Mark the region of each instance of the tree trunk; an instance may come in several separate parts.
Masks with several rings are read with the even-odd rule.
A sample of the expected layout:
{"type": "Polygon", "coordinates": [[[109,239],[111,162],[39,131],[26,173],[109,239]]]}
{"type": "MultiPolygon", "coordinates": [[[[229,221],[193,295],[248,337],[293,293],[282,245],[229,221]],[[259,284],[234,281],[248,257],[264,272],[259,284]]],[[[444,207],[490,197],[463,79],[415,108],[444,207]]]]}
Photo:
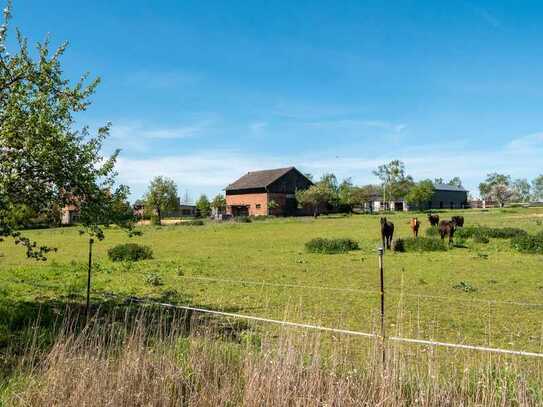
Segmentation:
{"type": "Polygon", "coordinates": [[[157,207],[156,210],[157,212],[158,224],[161,225],[161,220],[162,220],[161,216],[161,212],[160,207],[157,207]]]}

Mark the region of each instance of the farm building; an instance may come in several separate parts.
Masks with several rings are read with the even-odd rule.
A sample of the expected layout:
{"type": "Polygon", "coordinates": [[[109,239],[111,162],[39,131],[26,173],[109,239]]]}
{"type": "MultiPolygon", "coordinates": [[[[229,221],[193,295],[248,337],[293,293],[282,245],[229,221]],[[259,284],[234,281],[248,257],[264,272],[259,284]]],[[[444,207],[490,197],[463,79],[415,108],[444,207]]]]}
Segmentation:
{"type": "Polygon", "coordinates": [[[435,190],[431,202],[428,203],[428,209],[461,209],[469,207],[468,200],[468,191],[461,186],[450,185],[446,184],[437,184],[434,186],[435,190]]]}
{"type": "MultiPolygon", "coordinates": [[[[461,209],[469,207],[468,198],[468,191],[461,187],[445,184],[436,184],[432,198],[421,210],[434,209],[461,209]]],[[[367,204],[365,209],[371,211],[408,211],[412,209],[404,199],[392,199],[389,201],[383,202],[382,195],[374,195],[367,204]]]]}
{"type": "Polygon", "coordinates": [[[295,196],[296,190],[304,190],[313,185],[311,181],[294,167],[249,172],[225,188],[227,213],[233,216],[264,216],[268,215],[283,216],[291,216],[300,214],[295,196]]]}

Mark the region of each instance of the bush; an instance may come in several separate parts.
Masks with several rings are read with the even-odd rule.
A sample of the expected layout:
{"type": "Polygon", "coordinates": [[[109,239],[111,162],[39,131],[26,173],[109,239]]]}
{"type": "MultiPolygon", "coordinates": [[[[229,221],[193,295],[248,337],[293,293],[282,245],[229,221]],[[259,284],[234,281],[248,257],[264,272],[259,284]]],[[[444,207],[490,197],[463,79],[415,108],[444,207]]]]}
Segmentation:
{"type": "Polygon", "coordinates": [[[439,230],[437,226],[432,226],[428,228],[427,228],[425,233],[427,237],[435,237],[439,236],[439,230]]]}
{"type": "Polygon", "coordinates": [[[493,228],[482,226],[469,226],[471,227],[458,228],[455,235],[459,237],[466,238],[474,238],[477,236],[481,237],[490,238],[506,239],[513,238],[519,236],[526,236],[527,232],[522,229],[509,227],[501,228],[493,228]]]}
{"type": "Polygon", "coordinates": [[[405,252],[405,243],[404,239],[400,238],[399,238],[393,241],[393,243],[392,248],[394,252],[405,252]]]}
{"type": "Polygon", "coordinates": [[[426,251],[444,251],[447,249],[442,240],[430,238],[421,237],[417,238],[410,238],[402,239],[403,241],[404,251],[417,251],[421,252],[426,251]]]}
{"type": "Polygon", "coordinates": [[[515,237],[511,241],[511,246],[520,252],[527,253],[543,254],[543,231],[535,235],[523,235],[515,237]]]}
{"type": "Polygon", "coordinates": [[[152,259],[152,250],[150,247],[137,244],[133,243],[124,244],[118,245],[108,250],[108,257],[113,261],[136,261],[148,259],[152,259]]]}
{"type": "Polygon", "coordinates": [[[340,253],[344,253],[353,250],[358,250],[359,246],[357,242],[351,239],[341,238],[337,239],[333,239],[315,238],[306,243],[305,246],[307,251],[313,253],[331,254],[340,253]]]}
{"type": "Polygon", "coordinates": [[[159,219],[157,215],[153,214],[149,216],[150,224],[150,225],[159,226],[161,225],[159,221],[159,219]]]}

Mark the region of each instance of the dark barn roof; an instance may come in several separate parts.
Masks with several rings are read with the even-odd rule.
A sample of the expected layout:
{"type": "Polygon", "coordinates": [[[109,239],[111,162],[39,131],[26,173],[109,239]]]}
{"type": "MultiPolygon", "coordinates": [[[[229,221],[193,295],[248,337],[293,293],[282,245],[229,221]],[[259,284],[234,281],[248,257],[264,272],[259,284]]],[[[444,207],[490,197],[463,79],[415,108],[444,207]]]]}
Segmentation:
{"type": "Polygon", "coordinates": [[[295,167],[285,167],[287,168],[282,168],[267,170],[249,172],[233,183],[227,186],[225,190],[237,190],[252,189],[265,188],[284,175],[292,170],[296,170],[295,167]]]}
{"type": "Polygon", "coordinates": [[[464,192],[469,192],[461,186],[460,187],[458,186],[446,184],[435,184],[434,186],[435,190],[441,191],[445,191],[464,192]]]}

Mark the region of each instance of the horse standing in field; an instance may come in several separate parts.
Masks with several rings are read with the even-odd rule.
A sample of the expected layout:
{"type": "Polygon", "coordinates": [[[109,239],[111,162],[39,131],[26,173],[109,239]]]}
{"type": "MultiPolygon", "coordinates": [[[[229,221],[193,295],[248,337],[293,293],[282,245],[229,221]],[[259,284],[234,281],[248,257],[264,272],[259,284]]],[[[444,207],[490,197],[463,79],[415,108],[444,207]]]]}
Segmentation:
{"type": "Polygon", "coordinates": [[[417,239],[420,226],[420,220],[419,222],[417,217],[413,218],[409,221],[410,227],[413,233],[415,238],[417,239]]]}
{"type": "Polygon", "coordinates": [[[437,226],[439,223],[439,215],[429,214],[428,215],[428,220],[431,226],[437,226]]]}
{"type": "Polygon", "coordinates": [[[450,219],[455,222],[456,227],[463,227],[464,225],[464,217],[462,216],[454,216],[450,219]]]}
{"type": "Polygon", "coordinates": [[[453,243],[453,238],[455,231],[456,225],[454,220],[449,221],[447,220],[442,220],[439,225],[439,231],[442,242],[444,240],[445,236],[448,236],[449,245],[453,243]]]}
{"type": "Polygon", "coordinates": [[[386,217],[382,217],[380,220],[381,226],[381,234],[383,246],[383,249],[388,248],[386,249],[391,249],[391,245],[393,237],[394,231],[394,224],[386,219],[386,217]]]}

